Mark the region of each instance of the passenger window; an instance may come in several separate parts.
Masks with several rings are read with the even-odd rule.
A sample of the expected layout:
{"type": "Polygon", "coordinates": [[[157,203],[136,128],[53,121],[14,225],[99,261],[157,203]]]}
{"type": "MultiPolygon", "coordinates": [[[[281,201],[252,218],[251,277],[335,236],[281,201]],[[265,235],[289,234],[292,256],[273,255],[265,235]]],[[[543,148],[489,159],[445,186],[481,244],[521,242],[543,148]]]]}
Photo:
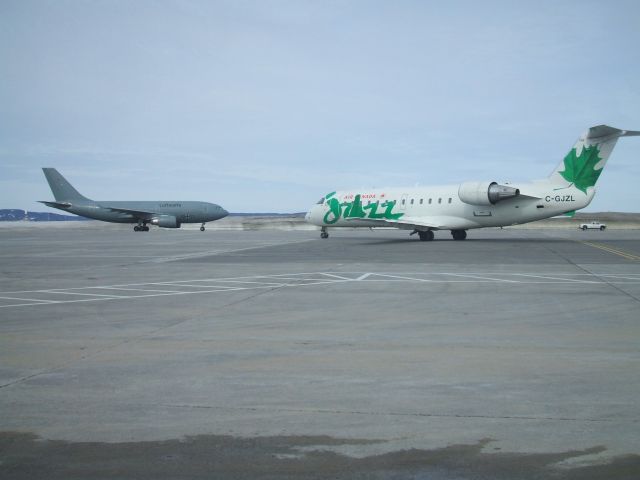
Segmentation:
{"type": "Polygon", "coordinates": [[[411,199],[410,202],[411,205],[415,204],[414,203],[414,199],[411,199]]]}
{"type": "Polygon", "coordinates": [[[404,205],[405,205],[405,199],[402,199],[401,204],[404,205]]]}
{"type": "Polygon", "coordinates": [[[428,204],[432,204],[432,198],[429,198],[428,203],[428,204]]]}
{"type": "Polygon", "coordinates": [[[420,203],[421,206],[423,203],[423,199],[421,198],[419,203],[420,203]]]}
{"type": "Polygon", "coordinates": [[[441,204],[442,202],[442,198],[438,198],[438,203],[441,204]]]}
{"type": "Polygon", "coordinates": [[[449,198],[448,201],[449,204],[453,203],[452,202],[452,198],[449,198]]]}

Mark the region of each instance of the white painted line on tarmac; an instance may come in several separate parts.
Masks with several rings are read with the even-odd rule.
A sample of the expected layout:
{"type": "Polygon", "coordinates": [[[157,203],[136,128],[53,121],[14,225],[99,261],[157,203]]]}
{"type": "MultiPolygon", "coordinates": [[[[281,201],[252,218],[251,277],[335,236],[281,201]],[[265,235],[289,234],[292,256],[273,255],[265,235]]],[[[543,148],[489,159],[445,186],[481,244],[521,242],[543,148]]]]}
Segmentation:
{"type": "Polygon", "coordinates": [[[402,280],[406,280],[418,282],[423,282],[432,283],[435,281],[434,280],[409,277],[397,275],[385,274],[373,274],[377,277],[388,278],[394,278],[402,280]]]}
{"type": "Polygon", "coordinates": [[[631,277],[624,275],[626,276],[619,275],[606,274],[602,275],[596,275],[605,278],[614,278],[627,280],[640,281],[640,277],[631,277]]]}
{"type": "Polygon", "coordinates": [[[57,303],[59,302],[54,300],[36,299],[24,298],[18,297],[0,296],[0,299],[12,300],[16,300],[30,302],[36,302],[44,304],[51,303],[57,303]]]}
{"type": "Polygon", "coordinates": [[[130,298],[127,296],[111,295],[92,293],[82,293],[70,291],[49,291],[51,292],[46,292],[52,294],[69,295],[88,296],[100,297],[123,298],[130,298]]]}
{"type": "Polygon", "coordinates": [[[172,283],[155,283],[151,285],[171,286],[176,287],[200,288],[212,289],[213,288],[234,289],[237,287],[233,286],[208,284],[195,285],[197,284],[172,283]]]}
{"type": "Polygon", "coordinates": [[[530,273],[497,272],[492,274],[449,272],[396,272],[392,273],[358,272],[306,272],[282,274],[243,276],[212,279],[185,280],[80,287],[74,287],[63,289],[33,290],[18,292],[0,292],[0,299],[17,301],[26,303],[0,305],[0,308],[4,308],[65,303],[77,303],[94,301],[143,298],[264,289],[339,284],[357,281],[376,283],[384,282],[445,283],[474,283],[478,284],[489,283],[522,285],[527,284],[594,284],[615,283],[616,278],[626,280],[618,283],[626,285],[640,282],[640,275],[626,273],[612,274],[564,273],[545,275],[530,273]],[[21,295],[13,296],[20,293],[75,295],[80,295],[93,298],[70,300],[49,300],[37,298],[25,298],[21,295]],[[94,292],[98,290],[118,290],[145,293],[140,295],[99,294],[94,292]],[[152,287],[157,286],[187,288],[192,290],[163,290],[152,287]],[[516,281],[499,277],[519,277],[516,281]],[[574,277],[587,277],[591,279],[579,279],[574,277]]]}
{"type": "MultiPolygon", "coordinates": [[[[163,293],[170,293],[177,292],[174,290],[168,290],[146,289],[138,288],[124,287],[94,287],[94,288],[102,290],[107,290],[130,291],[140,291],[144,292],[163,293]]],[[[85,294],[88,295],[92,295],[90,294],[85,294]]]]}
{"type": "Polygon", "coordinates": [[[468,278],[484,280],[499,282],[512,283],[522,283],[516,280],[510,280],[490,277],[472,274],[449,273],[440,275],[449,275],[464,278],[468,278]]]}
{"type": "Polygon", "coordinates": [[[326,273],[322,272],[321,275],[342,280],[351,281],[355,280],[351,278],[350,278],[340,275],[330,273],[326,273]]]}
{"type": "Polygon", "coordinates": [[[548,280],[553,280],[565,282],[565,281],[578,283],[595,284],[602,283],[601,281],[587,280],[583,280],[567,278],[561,278],[554,276],[540,275],[513,273],[512,275],[522,276],[529,278],[536,278],[548,280]]]}
{"type": "Polygon", "coordinates": [[[355,281],[360,281],[364,280],[373,274],[371,273],[364,273],[364,274],[356,278],[355,281]]]}

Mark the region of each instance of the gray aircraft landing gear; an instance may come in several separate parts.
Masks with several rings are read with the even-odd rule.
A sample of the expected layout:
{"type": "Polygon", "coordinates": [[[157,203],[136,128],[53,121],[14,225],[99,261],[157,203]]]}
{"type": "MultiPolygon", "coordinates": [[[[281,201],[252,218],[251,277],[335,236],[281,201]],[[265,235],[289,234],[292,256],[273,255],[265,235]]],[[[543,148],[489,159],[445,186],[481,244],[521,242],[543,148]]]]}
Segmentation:
{"type": "Polygon", "coordinates": [[[146,222],[140,222],[138,225],[134,226],[134,231],[136,232],[149,231],[149,227],[147,225],[146,227],[146,222]]]}
{"type": "Polygon", "coordinates": [[[200,231],[205,231],[205,223],[202,223],[201,228],[200,226],[200,231]]]}
{"type": "Polygon", "coordinates": [[[451,234],[454,240],[462,240],[466,239],[467,235],[466,230],[451,230],[451,234]]]}
{"type": "Polygon", "coordinates": [[[326,227],[321,227],[321,232],[320,237],[323,239],[325,239],[329,237],[329,235],[326,227]]]}
{"type": "Polygon", "coordinates": [[[429,230],[425,231],[417,231],[420,241],[432,241],[434,238],[434,234],[432,230],[429,230]]]}

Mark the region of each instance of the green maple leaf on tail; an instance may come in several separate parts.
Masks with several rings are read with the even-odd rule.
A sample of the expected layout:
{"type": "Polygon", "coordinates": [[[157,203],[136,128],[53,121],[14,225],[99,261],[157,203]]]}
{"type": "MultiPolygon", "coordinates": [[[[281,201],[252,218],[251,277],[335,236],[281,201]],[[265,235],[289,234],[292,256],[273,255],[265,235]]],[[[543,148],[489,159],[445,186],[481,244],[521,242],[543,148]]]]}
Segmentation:
{"type": "Polygon", "coordinates": [[[596,165],[601,159],[597,145],[587,147],[586,145],[579,156],[576,155],[576,148],[573,148],[564,159],[564,170],[559,172],[562,177],[576,186],[576,188],[582,191],[586,194],[586,188],[594,186],[603,169],[595,169],[596,165]]]}

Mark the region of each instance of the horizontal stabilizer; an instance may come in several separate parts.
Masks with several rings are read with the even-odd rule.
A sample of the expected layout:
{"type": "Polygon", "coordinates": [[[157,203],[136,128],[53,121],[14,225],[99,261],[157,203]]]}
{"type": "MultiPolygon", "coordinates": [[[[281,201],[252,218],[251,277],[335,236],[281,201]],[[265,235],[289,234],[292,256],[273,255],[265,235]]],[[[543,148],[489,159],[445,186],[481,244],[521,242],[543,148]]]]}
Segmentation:
{"type": "Polygon", "coordinates": [[[43,201],[39,201],[37,202],[42,203],[50,207],[55,208],[62,209],[66,209],[71,208],[72,204],[68,202],[59,202],[43,201]]]}
{"type": "Polygon", "coordinates": [[[587,139],[593,140],[611,136],[619,137],[628,136],[640,136],[640,131],[631,131],[618,129],[607,125],[600,125],[589,128],[585,137],[587,139]]]}

